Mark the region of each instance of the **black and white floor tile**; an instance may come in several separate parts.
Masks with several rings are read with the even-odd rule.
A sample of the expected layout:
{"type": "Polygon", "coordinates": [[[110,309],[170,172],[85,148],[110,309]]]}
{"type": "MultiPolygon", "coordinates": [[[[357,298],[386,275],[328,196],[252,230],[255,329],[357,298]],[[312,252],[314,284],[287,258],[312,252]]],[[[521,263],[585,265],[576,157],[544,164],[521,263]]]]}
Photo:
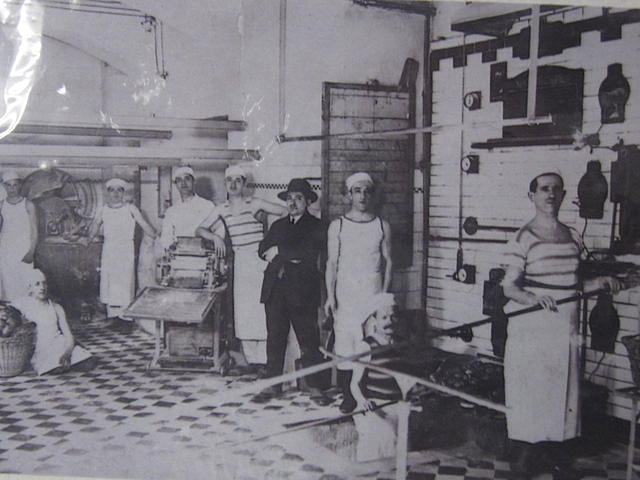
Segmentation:
{"type": "MultiPolygon", "coordinates": [[[[92,351],[97,361],[94,369],[39,377],[26,375],[0,380],[0,473],[59,475],[145,479],[290,479],[294,480],[395,479],[393,459],[356,465],[344,452],[336,452],[318,443],[309,430],[277,435],[265,440],[256,440],[283,430],[284,424],[304,418],[334,417],[338,414],[336,406],[317,407],[303,392],[291,391],[265,404],[253,403],[249,394],[232,401],[217,401],[217,394],[254,379],[250,376],[228,377],[204,373],[148,372],[146,368],[153,349],[152,338],[139,331],[129,334],[117,333],[98,326],[90,326],[76,332],[78,340],[92,351]]],[[[409,457],[408,480],[455,479],[516,479],[507,462],[491,458],[481,452],[463,450],[412,452],[409,457]]],[[[624,479],[625,447],[617,445],[608,451],[575,462],[586,478],[624,479]]]]}

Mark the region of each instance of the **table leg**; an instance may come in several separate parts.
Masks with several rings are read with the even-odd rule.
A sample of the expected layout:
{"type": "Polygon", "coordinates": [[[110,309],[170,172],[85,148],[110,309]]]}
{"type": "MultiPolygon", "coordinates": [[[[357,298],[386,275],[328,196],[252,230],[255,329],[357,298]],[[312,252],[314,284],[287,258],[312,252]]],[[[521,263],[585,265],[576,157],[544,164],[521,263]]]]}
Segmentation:
{"type": "Polygon", "coordinates": [[[628,449],[627,460],[626,480],[632,480],[633,476],[633,465],[635,449],[635,441],[637,420],[638,408],[638,400],[634,397],[631,401],[630,433],[628,449]]]}
{"type": "Polygon", "coordinates": [[[213,316],[214,314],[213,323],[213,346],[214,368],[217,372],[222,373],[221,370],[222,368],[220,360],[220,327],[222,323],[221,320],[222,309],[220,305],[220,302],[217,298],[216,305],[213,310],[213,316]]]}
{"type": "Polygon", "coordinates": [[[155,342],[154,353],[151,361],[149,365],[149,369],[155,368],[157,366],[160,355],[161,349],[161,336],[162,338],[161,326],[162,322],[156,319],[155,324],[155,342]]]}
{"type": "Polygon", "coordinates": [[[405,480],[407,473],[408,438],[409,424],[409,419],[411,408],[411,403],[406,401],[400,401],[398,404],[398,420],[396,446],[396,480],[405,480]]]}

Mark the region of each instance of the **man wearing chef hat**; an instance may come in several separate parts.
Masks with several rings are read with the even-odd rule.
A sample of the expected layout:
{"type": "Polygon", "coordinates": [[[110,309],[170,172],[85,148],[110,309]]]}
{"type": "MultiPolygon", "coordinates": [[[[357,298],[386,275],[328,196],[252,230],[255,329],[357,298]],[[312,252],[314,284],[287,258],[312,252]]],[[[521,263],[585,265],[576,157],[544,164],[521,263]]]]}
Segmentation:
{"type": "MultiPolygon", "coordinates": [[[[357,346],[362,337],[361,324],[358,320],[372,297],[381,292],[387,292],[390,286],[392,272],[391,249],[391,231],[388,223],[373,212],[373,203],[374,183],[370,175],[364,172],[357,172],[346,179],[347,197],[352,205],[347,213],[331,222],[328,232],[328,253],[325,276],[327,293],[325,312],[328,318],[333,316],[335,341],[334,348],[336,354],[347,357],[357,353],[357,346]]],[[[348,413],[356,409],[356,401],[351,394],[349,386],[352,374],[351,366],[341,364],[338,368],[338,383],[343,393],[343,400],[340,409],[343,413],[348,413]]]]}
{"type": "Polygon", "coordinates": [[[181,236],[192,237],[196,236],[195,232],[198,227],[208,216],[213,210],[215,206],[213,202],[205,199],[196,194],[194,189],[195,183],[195,179],[194,170],[188,166],[181,166],[173,169],[172,178],[180,196],[180,202],[175,203],[166,210],[162,226],[161,241],[163,248],[167,249],[181,236]]]}
{"type": "Polygon", "coordinates": [[[34,255],[38,239],[38,234],[36,210],[32,202],[20,194],[22,180],[16,171],[10,170],[2,173],[2,185],[6,192],[6,198],[0,202],[0,215],[3,219],[2,231],[0,233],[0,299],[10,301],[27,294],[27,286],[25,278],[25,273],[33,268],[34,255]]]}

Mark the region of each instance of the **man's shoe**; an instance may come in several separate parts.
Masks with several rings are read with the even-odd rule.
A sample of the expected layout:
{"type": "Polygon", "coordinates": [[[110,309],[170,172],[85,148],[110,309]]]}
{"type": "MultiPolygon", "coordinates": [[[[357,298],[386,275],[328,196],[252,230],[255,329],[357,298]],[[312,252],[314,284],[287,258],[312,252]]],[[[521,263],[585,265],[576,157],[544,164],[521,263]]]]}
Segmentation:
{"type": "Polygon", "coordinates": [[[310,392],[310,400],[314,403],[319,406],[326,406],[330,404],[333,400],[322,391],[314,388],[310,392]]]}
{"type": "Polygon", "coordinates": [[[278,397],[281,395],[282,391],[281,387],[277,386],[272,386],[266,388],[253,397],[251,400],[254,403],[266,403],[273,399],[278,397]]]}
{"type": "Polygon", "coordinates": [[[351,396],[344,396],[343,400],[340,405],[339,409],[341,413],[346,414],[353,412],[356,408],[357,407],[357,403],[353,397],[351,396]]]}
{"type": "Polygon", "coordinates": [[[551,472],[553,480],[578,480],[582,479],[584,475],[578,470],[566,465],[560,465],[554,467],[551,472]]]}

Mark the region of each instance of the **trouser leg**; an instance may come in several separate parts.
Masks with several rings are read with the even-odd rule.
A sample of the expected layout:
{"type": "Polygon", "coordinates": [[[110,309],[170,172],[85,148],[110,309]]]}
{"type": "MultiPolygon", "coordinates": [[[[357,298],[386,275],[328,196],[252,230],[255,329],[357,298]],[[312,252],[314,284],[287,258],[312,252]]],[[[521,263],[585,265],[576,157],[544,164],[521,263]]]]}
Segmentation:
{"type": "MultiPolygon", "coordinates": [[[[319,328],[317,322],[317,307],[296,306],[290,308],[291,314],[291,320],[301,351],[301,362],[303,367],[308,367],[323,362],[323,357],[319,350],[320,342],[319,328]]],[[[328,377],[326,372],[320,372],[305,377],[309,387],[323,389],[329,387],[323,379],[328,377]]]]}
{"type": "Polygon", "coordinates": [[[343,396],[342,402],[339,407],[343,413],[348,413],[354,410],[357,405],[352,393],[350,384],[351,384],[352,377],[353,373],[352,370],[337,370],[337,379],[338,385],[342,392],[343,396]]]}
{"type": "Polygon", "coordinates": [[[510,462],[512,470],[517,472],[531,475],[551,471],[554,466],[558,464],[558,460],[564,456],[559,449],[563,445],[559,442],[539,442],[533,443],[511,440],[510,443],[510,462]]]}
{"type": "Polygon", "coordinates": [[[290,324],[286,304],[284,300],[284,296],[279,291],[274,291],[269,300],[265,305],[265,309],[267,326],[267,362],[266,373],[267,377],[274,377],[282,374],[290,324]]]}

